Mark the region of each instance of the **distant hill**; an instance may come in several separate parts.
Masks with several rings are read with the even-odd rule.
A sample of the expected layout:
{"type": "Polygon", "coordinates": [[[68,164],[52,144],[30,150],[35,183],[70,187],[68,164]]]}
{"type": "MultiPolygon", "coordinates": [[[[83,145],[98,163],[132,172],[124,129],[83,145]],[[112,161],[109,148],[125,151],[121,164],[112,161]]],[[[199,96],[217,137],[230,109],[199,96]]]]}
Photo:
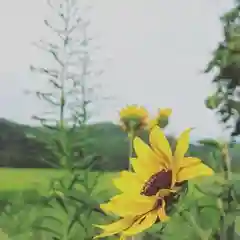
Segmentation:
{"type": "Polygon", "coordinates": [[[41,160],[42,156],[46,159],[50,159],[52,156],[52,152],[48,151],[44,143],[40,141],[36,138],[36,139],[28,139],[25,133],[25,129],[27,126],[14,123],[5,119],[0,119],[0,167],[18,167],[22,168],[29,167],[29,168],[34,167],[45,167],[46,165],[41,160]]]}
{"type": "MultiPolygon", "coordinates": [[[[42,161],[42,159],[49,161],[56,161],[51,151],[47,147],[45,141],[55,136],[51,130],[40,127],[32,127],[27,125],[19,124],[4,119],[0,119],[0,166],[5,167],[19,167],[17,168],[25,167],[50,167],[49,165],[42,161]]],[[[95,153],[99,158],[97,166],[97,169],[108,170],[118,170],[126,168],[128,164],[128,144],[127,135],[121,130],[119,126],[108,122],[104,122],[102,123],[92,124],[83,129],[79,129],[77,134],[79,138],[83,138],[87,143],[85,150],[88,153],[95,153]]],[[[189,153],[194,156],[198,156],[207,162],[208,160],[210,150],[202,146],[191,144],[190,146],[189,153]]],[[[231,149],[234,161],[237,165],[239,161],[235,161],[240,157],[240,145],[235,145],[235,149],[231,149]]],[[[145,131],[140,134],[146,142],[148,139],[148,135],[145,131]]],[[[173,137],[169,137],[170,142],[174,142],[173,137]]]]}

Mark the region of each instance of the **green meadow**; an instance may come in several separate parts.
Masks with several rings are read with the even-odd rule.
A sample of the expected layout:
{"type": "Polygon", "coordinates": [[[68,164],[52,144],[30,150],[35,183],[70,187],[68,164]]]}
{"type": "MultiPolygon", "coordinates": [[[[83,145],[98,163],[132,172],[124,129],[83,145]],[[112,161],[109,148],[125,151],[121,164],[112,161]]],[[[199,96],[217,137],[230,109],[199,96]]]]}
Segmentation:
{"type": "MultiPolygon", "coordinates": [[[[49,193],[51,182],[54,180],[60,179],[69,174],[65,170],[53,169],[24,169],[4,168],[0,168],[0,200],[4,200],[13,199],[20,194],[26,195],[26,201],[30,200],[35,197],[35,194],[39,196],[47,196],[49,193]]],[[[111,179],[118,175],[118,173],[100,173],[101,175],[99,179],[99,185],[98,183],[97,191],[104,189],[109,189],[113,188],[113,183],[112,185],[111,179]]],[[[92,183],[94,176],[99,172],[90,172],[89,182],[92,183]]],[[[81,171],[78,172],[81,174],[81,171]]]]}

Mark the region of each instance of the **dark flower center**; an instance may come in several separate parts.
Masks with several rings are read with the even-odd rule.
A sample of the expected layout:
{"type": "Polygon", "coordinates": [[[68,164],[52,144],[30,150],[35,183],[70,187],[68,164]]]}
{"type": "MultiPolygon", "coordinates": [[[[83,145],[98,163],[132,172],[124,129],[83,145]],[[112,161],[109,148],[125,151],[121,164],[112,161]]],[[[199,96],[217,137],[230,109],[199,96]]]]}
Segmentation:
{"type": "Polygon", "coordinates": [[[147,196],[152,196],[156,195],[159,190],[164,189],[168,189],[171,187],[172,179],[172,172],[171,170],[165,171],[166,170],[159,172],[151,176],[147,182],[144,185],[142,189],[141,194],[147,196]]]}

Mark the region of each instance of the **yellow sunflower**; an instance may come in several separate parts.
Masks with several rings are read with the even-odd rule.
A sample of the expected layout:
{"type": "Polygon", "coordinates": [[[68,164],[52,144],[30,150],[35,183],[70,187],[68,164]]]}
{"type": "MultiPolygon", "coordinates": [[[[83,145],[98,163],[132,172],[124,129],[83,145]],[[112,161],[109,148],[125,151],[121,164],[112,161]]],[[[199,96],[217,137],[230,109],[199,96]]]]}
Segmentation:
{"type": "Polygon", "coordinates": [[[119,114],[120,115],[120,119],[121,125],[124,130],[130,132],[128,131],[143,129],[147,125],[148,117],[148,112],[144,107],[135,105],[129,105],[121,110],[119,114]]]}
{"type": "Polygon", "coordinates": [[[149,129],[151,129],[155,126],[157,125],[161,127],[162,128],[166,127],[168,123],[169,118],[172,113],[172,109],[168,108],[162,108],[164,109],[159,109],[157,117],[149,121],[149,129]]]}
{"type": "Polygon", "coordinates": [[[213,174],[213,170],[201,162],[199,158],[184,156],[188,149],[189,145],[189,139],[190,129],[185,130],[178,139],[174,154],[173,154],[168,141],[163,132],[157,125],[150,132],[150,146],[145,143],[137,136],[134,140],[134,147],[137,157],[131,160],[132,165],[135,172],[123,171],[118,178],[114,179],[114,184],[122,193],[114,197],[107,203],[100,206],[105,212],[112,213],[119,216],[119,220],[108,225],[94,225],[104,230],[104,232],[94,238],[100,238],[116,234],[120,234],[122,239],[128,236],[137,234],[149,228],[158,220],[163,222],[169,219],[166,213],[166,206],[171,203],[172,199],[183,183],[193,178],[200,176],[209,176],[213,174]]]}

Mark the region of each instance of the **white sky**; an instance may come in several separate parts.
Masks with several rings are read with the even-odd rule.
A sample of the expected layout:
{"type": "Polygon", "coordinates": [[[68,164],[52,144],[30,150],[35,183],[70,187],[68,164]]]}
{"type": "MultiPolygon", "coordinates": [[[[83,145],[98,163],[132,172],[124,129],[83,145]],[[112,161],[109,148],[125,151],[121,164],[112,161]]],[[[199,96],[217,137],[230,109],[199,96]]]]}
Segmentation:
{"type": "MultiPolygon", "coordinates": [[[[92,4],[92,31],[99,35],[99,43],[102,47],[103,60],[111,56],[111,60],[105,67],[105,72],[102,78],[107,85],[103,94],[112,94],[116,98],[100,108],[100,113],[95,120],[117,120],[117,109],[127,104],[136,103],[145,105],[153,113],[159,107],[173,107],[172,121],[168,131],[175,133],[186,127],[197,127],[193,134],[198,137],[207,136],[221,136],[222,132],[213,113],[205,108],[203,100],[211,91],[211,75],[200,74],[211,57],[211,52],[221,38],[221,27],[218,16],[231,7],[232,1],[228,0],[134,0],[96,0],[92,4]]],[[[1,116],[22,123],[33,123],[30,115],[40,113],[43,109],[43,104],[33,96],[25,95],[23,90],[38,88],[37,76],[29,73],[29,63],[37,63],[45,61],[44,55],[31,46],[31,42],[38,41],[41,37],[46,36],[43,20],[46,14],[46,5],[44,0],[10,0],[6,1],[0,0],[0,27],[1,31],[0,58],[1,65],[0,70],[0,102],[1,116]]]]}

